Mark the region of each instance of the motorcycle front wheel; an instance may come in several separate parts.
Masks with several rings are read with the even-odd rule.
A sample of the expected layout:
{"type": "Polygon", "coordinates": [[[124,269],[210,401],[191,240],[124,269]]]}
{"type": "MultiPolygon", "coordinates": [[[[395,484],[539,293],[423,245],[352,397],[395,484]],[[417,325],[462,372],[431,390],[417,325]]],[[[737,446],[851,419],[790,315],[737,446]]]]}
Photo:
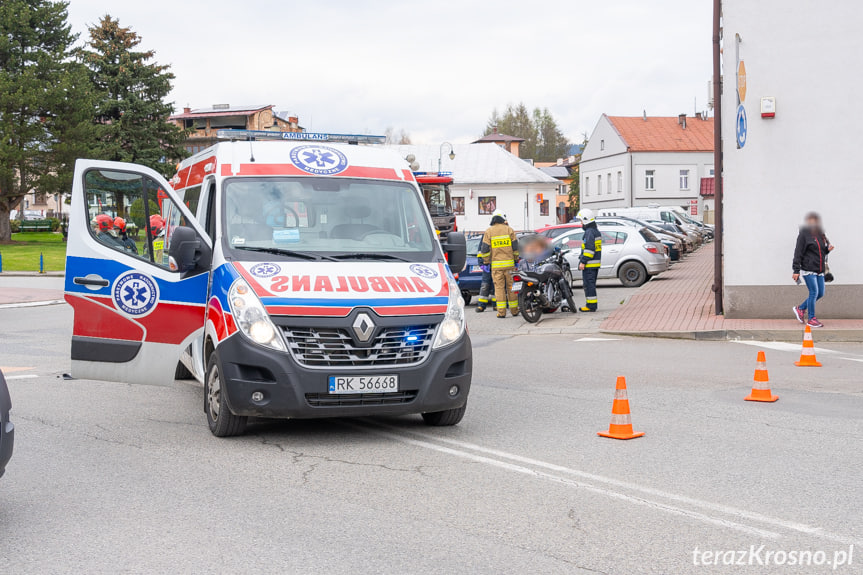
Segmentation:
{"type": "Polygon", "coordinates": [[[538,322],[542,315],[543,311],[541,302],[536,291],[532,290],[521,290],[518,295],[518,301],[520,310],[522,315],[527,322],[532,323],[538,322]]]}

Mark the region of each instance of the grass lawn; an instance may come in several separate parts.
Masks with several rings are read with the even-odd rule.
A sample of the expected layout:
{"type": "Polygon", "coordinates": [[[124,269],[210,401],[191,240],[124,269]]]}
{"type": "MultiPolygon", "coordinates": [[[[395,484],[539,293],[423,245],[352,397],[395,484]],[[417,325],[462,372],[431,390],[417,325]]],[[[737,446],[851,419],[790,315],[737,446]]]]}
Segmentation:
{"type": "Polygon", "coordinates": [[[65,269],[66,244],[62,239],[62,234],[45,232],[12,233],[12,244],[0,243],[0,256],[2,256],[2,271],[39,271],[39,258],[41,252],[44,256],[44,271],[61,271],[65,269]]]}

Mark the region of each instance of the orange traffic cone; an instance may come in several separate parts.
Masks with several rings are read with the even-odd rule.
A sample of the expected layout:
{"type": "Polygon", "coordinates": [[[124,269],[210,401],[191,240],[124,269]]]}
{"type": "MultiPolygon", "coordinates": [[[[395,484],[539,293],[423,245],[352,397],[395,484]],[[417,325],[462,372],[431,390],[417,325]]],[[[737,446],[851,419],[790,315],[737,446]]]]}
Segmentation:
{"type": "Polygon", "coordinates": [[[619,376],[617,380],[612,412],[612,417],[608,432],[598,432],[598,436],[620,439],[630,439],[643,436],[645,432],[634,432],[631,420],[625,377],[619,376]]]}
{"type": "Polygon", "coordinates": [[[759,351],[757,357],[757,365],[754,376],[754,384],[751,391],[751,394],[744,398],[748,401],[773,402],[778,401],[778,396],[773,395],[769,386],[769,381],[768,372],[766,366],[766,359],[764,351],[759,351]]]}
{"type": "Polygon", "coordinates": [[[799,361],[794,363],[796,366],[807,367],[820,367],[823,365],[815,359],[814,345],[811,333],[811,328],[807,325],[805,329],[804,337],[802,345],[802,353],[799,361]]]}

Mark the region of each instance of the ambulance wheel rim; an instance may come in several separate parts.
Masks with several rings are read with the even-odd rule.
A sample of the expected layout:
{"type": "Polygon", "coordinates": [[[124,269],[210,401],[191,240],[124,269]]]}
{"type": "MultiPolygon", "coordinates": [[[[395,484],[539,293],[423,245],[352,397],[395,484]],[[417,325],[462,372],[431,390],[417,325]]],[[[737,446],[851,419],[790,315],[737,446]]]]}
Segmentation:
{"type": "Polygon", "coordinates": [[[215,364],[211,369],[208,380],[207,391],[208,406],[212,420],[214,421],[218,420],[220,408],[220,394],[221,390],[220,385],[220,381],[218,368],[215,364]]]}

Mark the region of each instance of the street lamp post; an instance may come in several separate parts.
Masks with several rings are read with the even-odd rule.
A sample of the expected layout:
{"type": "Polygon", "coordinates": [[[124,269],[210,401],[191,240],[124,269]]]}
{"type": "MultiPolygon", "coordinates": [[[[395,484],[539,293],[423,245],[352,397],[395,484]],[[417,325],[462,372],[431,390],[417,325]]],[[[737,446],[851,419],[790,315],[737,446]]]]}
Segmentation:
{"type": "Polygon", "coordinates": [[[440,145],[439,153],[438,172],[441,171],[444,146],[449,146],[450,151],[448,155],[450,160],[454,160],[455,156],[454,150],[452,144],[448,142],[445,142],[440,145]]]}

